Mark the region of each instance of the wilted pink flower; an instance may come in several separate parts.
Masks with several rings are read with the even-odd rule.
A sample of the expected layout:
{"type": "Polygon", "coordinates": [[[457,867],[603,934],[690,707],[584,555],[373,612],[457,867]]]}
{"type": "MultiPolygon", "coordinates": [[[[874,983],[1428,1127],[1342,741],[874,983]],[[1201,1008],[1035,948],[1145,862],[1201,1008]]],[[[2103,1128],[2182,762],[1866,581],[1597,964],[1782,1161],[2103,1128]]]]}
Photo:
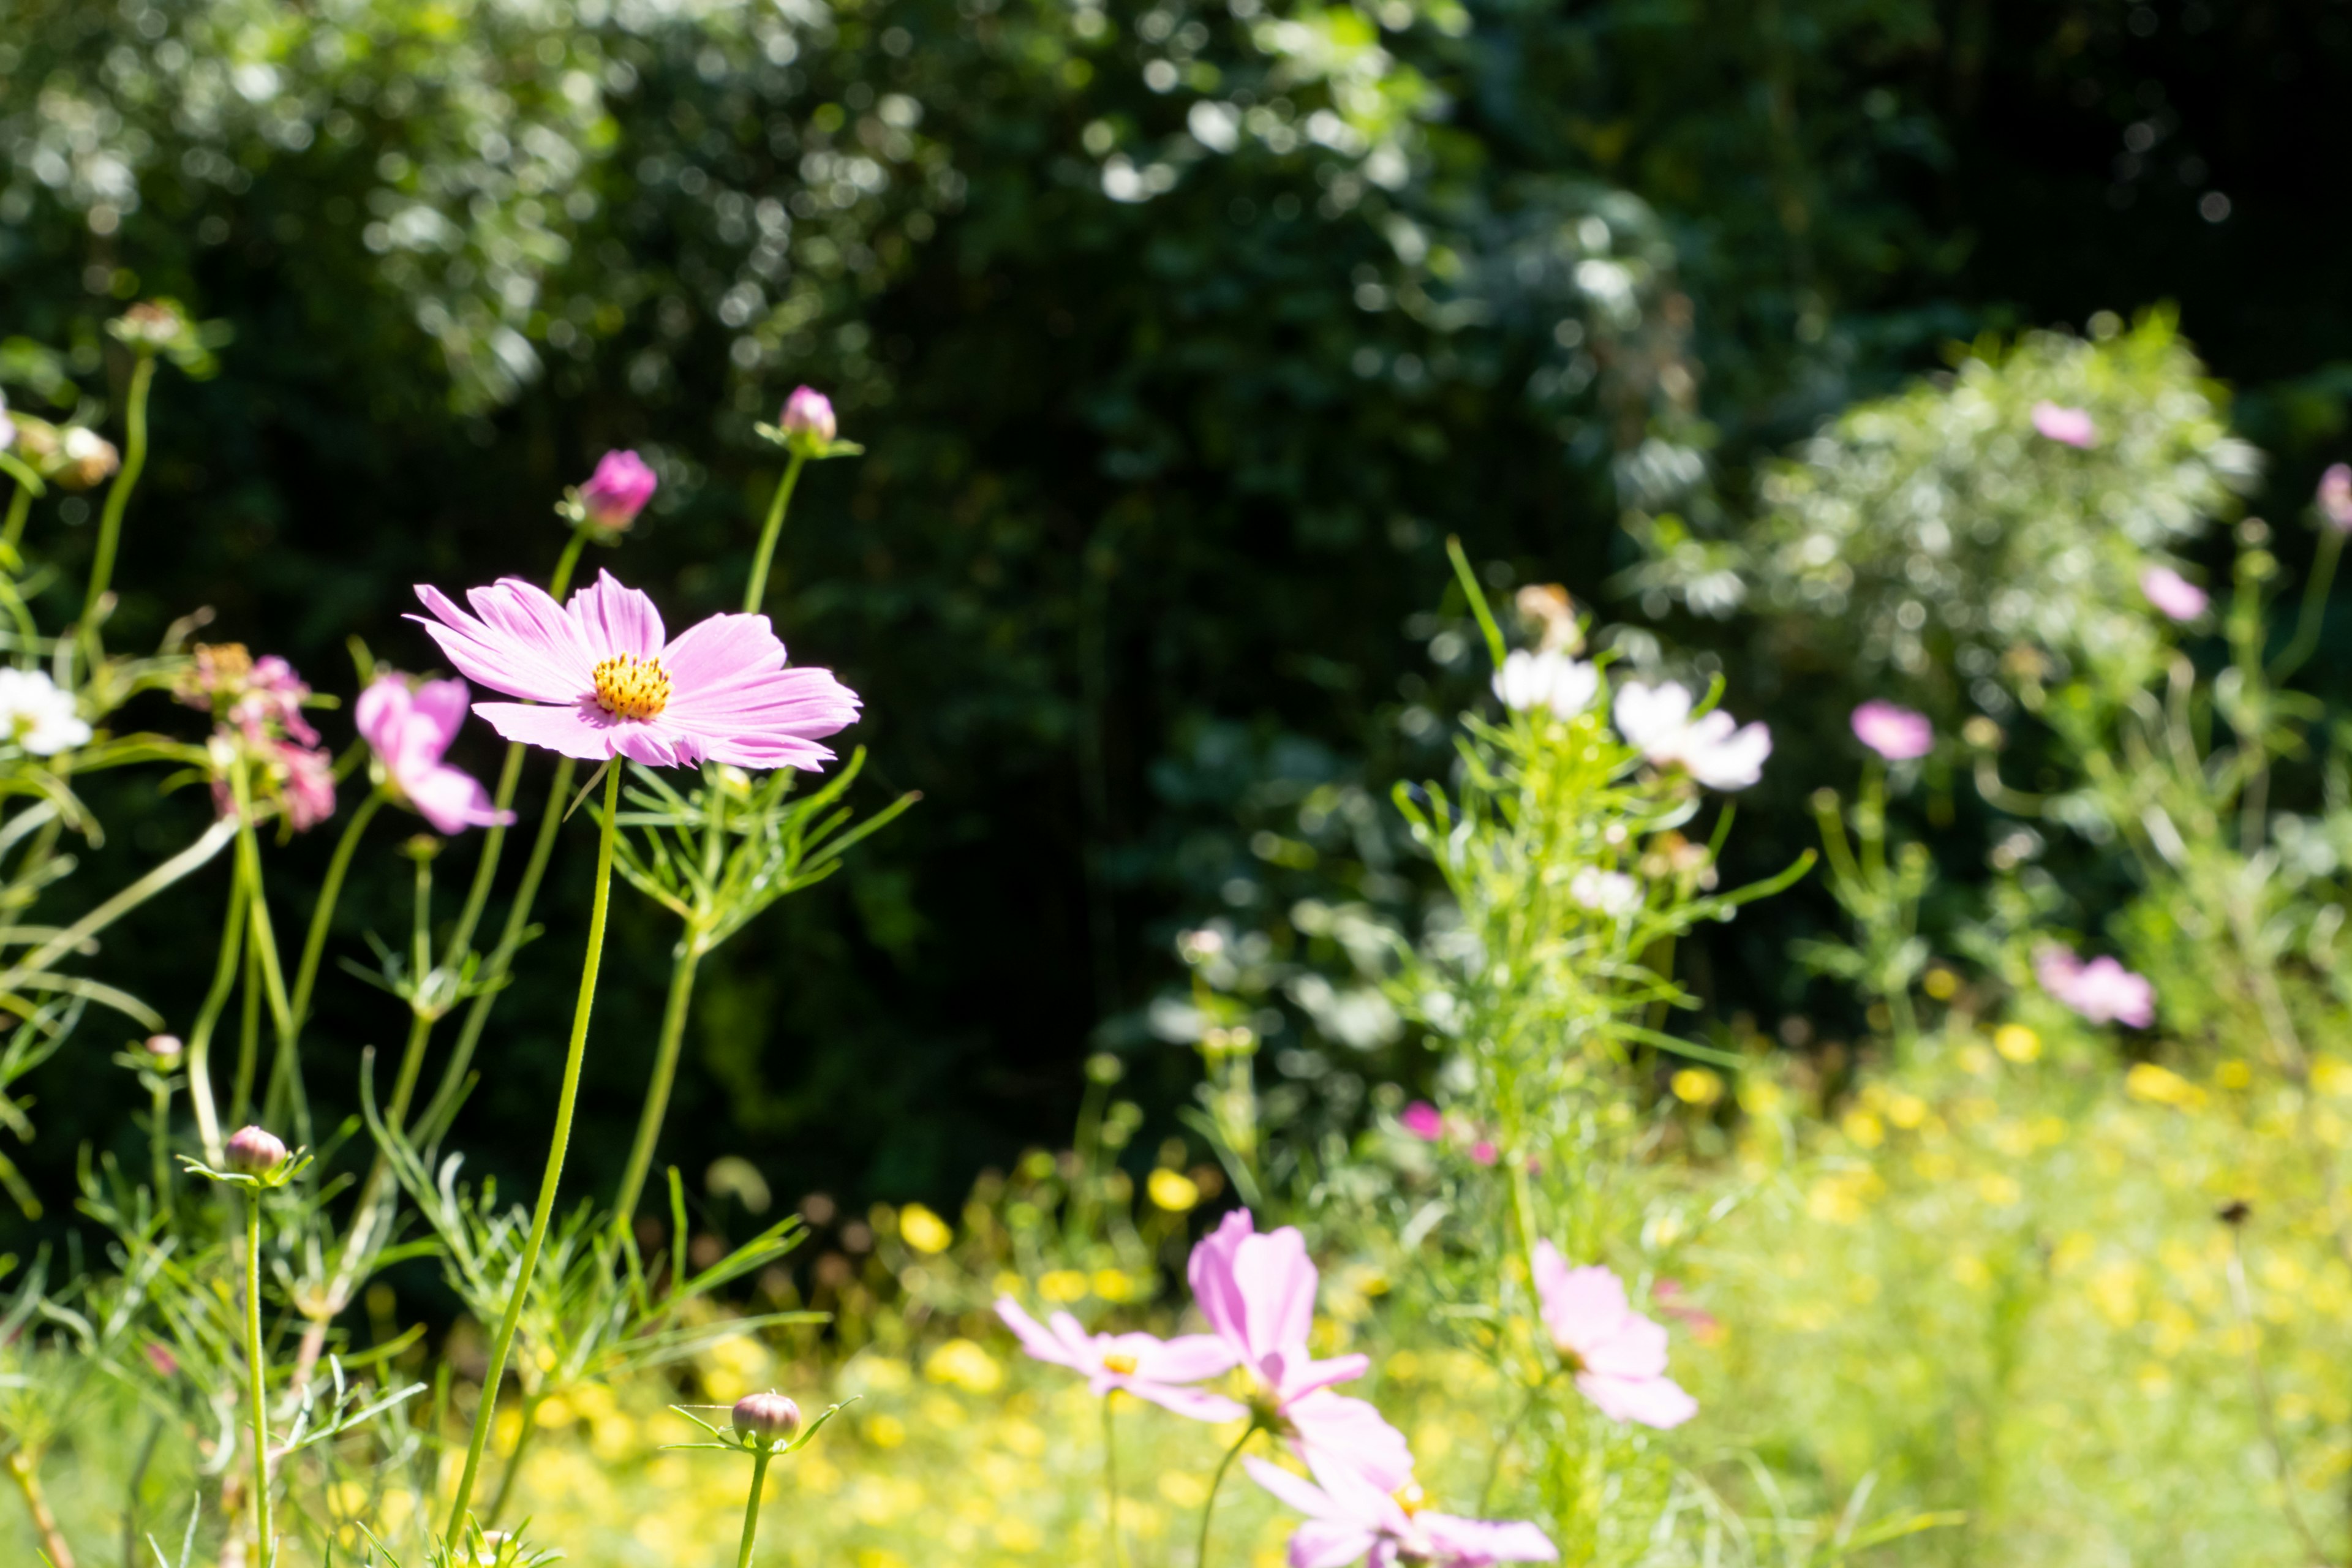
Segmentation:
{"type": "Polygon", "coordinates": [[[2097,429],[2092,416],[2085,410],[2044,401],[2036,404],[2032,412],[2032,421],[2037,432],[2045,438],[2078,448],[2086,449],[2096,444],[2097,429]]]}
{"type": "Polygon", "coordinates": [[[626,530],[653,496],[659,484],[656,473],[634,450],[616,450],[605,452],[588,482],[578,489],[578,500],[589,523],[608,532],[626,530]]]}
{"type": "Polygon", "coordinates": [[[455,835],[468,827],[512,823],[515,815],[497,811],[485,786],[472,776],[442,762],[444,754],[464,721],[469,692],[464,681],[455,679],[425,682],[414,689],[396,672],[383,671],[360,697],[356,706],[355,721],[396,794],[443,835],[455,835]]]}
{"type": "Polygon", "coordinates": [[[1223,1373],[1234,1364],[1231,1349],[1215,1335],[1189,1335],[1165,1341],[1146,1333],[1088,1334],[1069,1312],[1056,1312],[1042,1326],[1012,1298],[1006,1295],[994,1303],[996,1312],[1034,1359],[1086,1374],[1091,1391],[1099,1396],[1119,1389],[1194,1419],[1219,1423],[1244,1417],[1247,1409],[1232,1399],[1184,1385],[1223,1373]]]}
{"type": "Polygon", "coordinates": [[[1425,1510],[1418,1487],[1409,1485],[1392,1491],[1328,1457],[1310,1455],[1306,1459],[1314,1476],[1313,1481],[1251,1455],[1243,1459],[1250,1476],[1265,1490],[1308,1518],[1292,1535],[1286,1558],[1292,1568],[1343,1568],[1369,1556],[1373,1568],[1390,1568],[1398,1563],[1426,1564],[1431,1568],[1487,1568],[1505,1562],[1556,1562],[1559,1553],[1534,1523],[1473,1521],[1425,1510]]]}
{"type": "Polygon", "coordinates": [[[322,750],[283,742],[277,745],[277,763],[282,771],[281,795],[287,819],[296,831],[305,831],[332,816],[337,804],[332,755],[322,750]]]}
{"type": "Polygon", "coordinates": [[[1412,1458],[1406,1440],[1366,1402],[1331,1394],[1330,1385],[1360,1376],[1370,1367],[1369,1357],[1357,1353],[1318,1363],[1307,1350],[1319,1277],[1295,1226],[1258,1236],[1248,1210],[1235,1210],[1195,1247],[1187,1271],[1196,1303],[1227,1352],[1228,1365],[1239,1365],[1251,1379],[1250,1414],[1260,1425],[1291,1438],[1306,1455],[1319,1453],[1354,1466],[1389,1489],[1411,1479],[1412,1458]]]}
{"type": "Polygon", "coordinates": [[[2151,564],[2144,569],[2140,577],[2140,585],[2146,597],[2161,613],[2175,622],[2188,622],[2204,614],[2210,601],[2208,594],[2168,567],[2151,564]]]}
{"type": "Polygon", "coordinates": [[[1933,748],[1934,730],[1926,715],[1885,700],[1872,700],[1856,707],[1850,717],[1853,732],[1867,747],[1888,762],[1912,761],[1926,755],[1933,748]]]}
{"type": "Polygon", "coordinates": [[[804,384],[796,388],[786,400],[779,416],[779,427],[798,445],[803,444],[822,447],[834,442],[837,434],[837,420],[833,405],[825,395],[804,384]]]}
{"type": "Polygon", "coordinates": [[[1665,1328],[1632,1310],[1622,1281],[1606,1266],[1570,1267],[1549,1241],[1538,1243],[1533,1270],[1543,1321],[1555,1344],[1570,1364],[1577,1386],[1608,1416],[1664,1429],[1678,1426],[1697,1413],[1696,1402],[1665,1374],[1668,1343],[1665,1328]]]}
{"type": "Polygon", "coordinates": [[[824,669],[785,667],[785,650],[762,615],[723,614],[709,617],[666,644],[662,619],[648,595],[620,584],[607,571],[562,606],[536,585],[512,577],[467,593],[471,616],[429,585],[415,590],[435,619],[415,616],[465,676],[530,703],[478,702],[473,710],[504,737],[593,761],[623,756],[652,766],[695,766],[707,759],[752,769],[816,768],[834,754],[816,742],[856,720],[860,700],[824,669]]]}
{"type": "Polygon", "coordinates": [[[1771,752],[1769,728],[1759,721],[1738,728],[1733,716],[1718,708],[1692,720],[1693,697],[1685,688],[1670,683],[1654,688],[1630,682],[1615,696],[1614,713],[1617,727],[1627,742],[1660,767],[1681,766],[1701,784],[1727,792],[1757,784],[1763,763],[1771,752]]]}
{"type": "Polygon", "coordinates": [[[284,658],[269,654],[254,661],[244,683],[242,693],[232,701],[227,717],[252,741],[258,742],[267,735],[271,726],[304,746],[315,746],[320,737],[302,713],[302,703],[312,692],[284,658]]]}
{"type": "Polygon", "coordinates": [[[2032,961],[2037,980],[2051,996],[2095,1025],[2118,1021],[2133,1027],[2146,1027],[2153,1022],[2155,995],[2151,981],[2123,967],[2116,959],[2103,954],[2085,963],[2065,947],[2051,944],[2038,949],[2032,961]]]}
{"type": "Polygon", "coordinates": [[[2324,472],[2317,488],[2315,500],[2326,524],[2339,532],[2352,531],[2352,467],[2337,462],[2324,472]]]}
{"type": "Polygon", "coordinates": [[[1443,1137],[1444,1129],[1443,1115],[1431,1104],[1423,1100],[1414,1100],[1408,1105],[1399,1117],[1400,1125],[1411,1135],[1424,1142],[1436,1142],[1443,1137]]]}

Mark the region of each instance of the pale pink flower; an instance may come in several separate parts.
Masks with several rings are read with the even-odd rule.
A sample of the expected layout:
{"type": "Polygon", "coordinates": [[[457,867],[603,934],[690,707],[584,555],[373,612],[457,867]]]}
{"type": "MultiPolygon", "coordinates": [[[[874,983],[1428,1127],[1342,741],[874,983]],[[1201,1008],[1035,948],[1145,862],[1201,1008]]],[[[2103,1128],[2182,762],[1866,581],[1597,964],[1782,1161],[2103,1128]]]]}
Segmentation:
{"type": "Polygon", "coordinates": [[[1570,1268],[1556,1247],[1547,1241],[1537,1244],[1533,1273],[1545,1327],[1574,1373],[1576,1386],[1609,1417],[1664,1429],[1680,1425],[1696,1413],[1696,1402],[1665,1374],[1669,1338],[1663,1325],[1632,1310],[1623,1285],[1612,1269],[1599,1265],[1570,1268]]]}
{"type": "Polygon", "coordinates": [[[2168,567],[2152,564],[2143,570],[2139,581],[2144,595],[2159,612],[2175,622],[2188,622],[2202,615],[2210,602],[2208,594],[2168,567]]]}
{"type": "Polygon", "coordinates": [[[578,500],[588,521],[596,528],[614,532],[628,529],[659,486],[656,474],[634,450],[614,450],[604,453],[588,482],[578,489],[578,500]]]}
{"type": "Polygon", "coordinates": [[[1391,1489],[1325,1456],[1307,1456],[1313,1481],[1252,1455],[1243,1458],[1249,1474],[1264,1489],[1308,1518],[1292,1535],[1286,1558],[1291,1568],[1341,1568],[1369,1557],[1372,1568],[1391,1568],[1399,1563],[1427,1564],[1431,1568],[1487,1568],[1501,1563],[1558,1561],[1557,1548],[1533,1523],[1472,1521],[1425,1510],[1417,1485],[1391,1489]]]}
{"type": "Polygon", "coordinates": [[[1119,1389],[1194,1419],[1219,1423],[1241,1418],[1248,1413],[1240,1403],[1185,1385],[1229,1371],[1233,1353],[1222,1340],[1211,1335],[1190,1335],[1164,1341],[1146,1333],[1088,1334],[1069,1312],[1056,1312],[1042,1326],[1012,1298],[1006,1295],[993,1304],[997,1313],[1032,1358],[1087,1375],[1091,1392],[1100,1396],[1119,1389]]]}
{"type": "Polygon", "coordinates": [[[837,435],[837,419],[832,405],[825,395],[803,384],[791,393],[779,416],[779,427],[797,443],[821,447],[833,444],[837,435]]]}
{"type": "Polygon", "coordinates": [[[1510,653],[1492,678],[1493,691],[1510,710],[1523,711],[1545,707],[1561,720],[1572,719],[1591,706],[1600,689],[1599,668],[1557,650],[1532,651],[1522,649],[1510,653]]]}
{"type": "Polygon", "coordinates": [[[414,689],[397,672],[383,671],[359,698],[355,713],[357,730],[371,747],[394,793],[443,835],[455,835],[468,827],[511,824],[515,815],[496,811],[488,790],[475,777],[443,763],[443,756],[465,721],[469,692],[464,681],[455,679],[425,682],[414,689]]]}
{"type": "Polygon", "coordinates": [[[2032,412],[2032,421],[2037,432],[2045,438],[2081,449],[2089,449],[2097,442],[2097,428],[2093,417],[2086,410],[2044,401],[2036,404],[2032,412]]]}
{"type": "Polygon", "coordinates": [[[1850,720],[1853,734],[1867,747],[1888,762],[1913,761],[1926,755],[1934,746],[1934,731],[1930,720],[1919,712],[1880,700],[1868,700],[1854,708],[1850,720]]]}
{"type": "Polygon", "coordinates": [[[1475,1163],[1483,1167],[1492,1167],[1498,1162],[1499,1154],[1496,1145],[1490,1140],[1481,1138],[1474,1142],[1469,1152],[1469,1157],[1475,1163]]]}
{"type": "Polygon", "coordinates": [[[763,615],[713,615],[667,643],[663,622],[650,597],[602,573],[562,606],[534,584],[512,577],[467,593],[471,616],[429,585],[415,590],[435,619],[415,616],[466,677],[530,703],[478,702],[473,710],[504,737],[591,761],[624,757],[651,765],[683,767],[710,760],[752,769],[816,768],[834,754],[816,742],[856,720],[860,700],[824,669],[785,667],[785,651],[763,615]]]}
{"type": "Polygon", "coordinates": [[[2352,531],[2352,466],[2338,463],[2329,467],[2323,474],[2316,489],[2315,501],[2326,524],[2338,532],[2352,531]]]}
{"type": "Polygon", "coordinates": [[[1436,1142],[1444,1136],[1444,1126],[1443,1116],[1432,1104],[1423,1100],[1414,1100],[1408,1105],[1399,1117],[1400,1125],[1409,1133],[1423,1142],[1436,1142]]]}
{"type": "Polygon", "coordinates": [[[2133,1027],[2147,1027],[2153,1022],[2155,995],[2151,981],[2123,967],[2115,958],[2102,955],[2085,963],[2065,947],[2052,944],[2042,947],[2034,953],[2033,965],[2037,980],[2051,996],[2094,1024],[2120,1022],[2133,1027]]]}
{"type": "Polygon", "coordinates": [[[1731,714],[1717,708],[1693,720],[1693,696],[1685,688],[1671,683],[1654,688],[1633,681],[1617,692],[1613,712],[1619,731],[1652,763],[1661,767],[1680,766],[1704,785],[1729,792],[1757,784],[1772,747],[1769,729],[1760,721],[1739,728],[1731,714]]]}
{"type": "Polygon", "coordinates": [[[1234,1364],[1251,1380],[1250,1414],[1261,1425],[1294,1440],[1304,1454],[1321,1453],[1354,1466],[1390,1489],[1411,1479],[1412,1458],[1406,1440],[1367,1403],[1330,1393],[1330,1385],[1360,1376],[1370,1368],[1369,1357],[1354,1354],[1318,1362],[1307,1350],[1319,1278],[1296,1226],[1259,1236],[1247,1209],[1231,1212],[1192,1251],[1187,1272],[1196,1303],[1234,1364]]]}

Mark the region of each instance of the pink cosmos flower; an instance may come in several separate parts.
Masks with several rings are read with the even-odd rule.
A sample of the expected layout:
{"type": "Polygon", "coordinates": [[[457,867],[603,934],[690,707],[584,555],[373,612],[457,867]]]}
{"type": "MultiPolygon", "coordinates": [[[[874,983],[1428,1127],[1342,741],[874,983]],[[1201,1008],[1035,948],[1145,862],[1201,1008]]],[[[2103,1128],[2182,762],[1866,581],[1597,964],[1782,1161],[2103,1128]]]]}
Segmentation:
{"type": "Polygon", "coordinates": [[[276,748],[281,798],[288,821],[296,831],[305,831],[332,816],[337,805],[332,756],[323,750],[278,742],[276,748]]]}
{"type": "Polygon", "coordinates": [[[1247,1409],[1233,1400],[1195,1388],[1181,1386],[1225,1372],[1234,1363],[1224,1342],[1212,1335],[1187,1335],[1166,1341],[1143,1333],[1089,1335],[1068,1312],[1056,1312],[1042,1326],[1008,1295],[993,1303],[997,1313],[1032,1358],[1086,1374],[1092,1393],[1100,1395],[1121,1389],[1183,1415],[1208,1422],[1226,1422],[1245,1416],[1247,1409]]]}
{"type": "Polygon", "coordinates": [[[2352,466],[2337,463],[2328,468],[2322,476],[2316,490],[2315,501],[2326,524],[2338,532],[2352,531],[2352,466]]]}
{"type": "Polygon", "coordinates": [[[2149,565],[2140,574],[2140,585],[2146,597],[2161,613],[2175,622],[2188,622],[2204,614],[2210,601],[2208,594],[2171,569],[2161,565],[2149,565]]]}
{"type": "Polygon", "coordinates": [[[1433,1568],[1487,1568],[1501,1563],[1558,1561],[1557,1548],[1533,1523],[1473,1521],[1424,1510],[1418,1486],[1387,1490],[1370,1479],[1324,1457],[1309,1455],[1313,1481],[1251,1455],[1242,1460],[1253,1479],[1269,1493],[1308,1518],[1292,1535],[1286,1558],[1291,1568],[1341,1568],[1368,1557],[1372,1568],[1391,1568],[1399,1563],[1426,1564],[1433,1568]]]}
{"type": "Polygon", "coordinates": [[[611,532],[627,530],[655,493],[659,482],[653,469],[633,450],[616,450],[605,452],[588,482],[578,490],[578,499],[590,524],[611,532]]]}
{"type": "Polygon", "coordinates": [[[2045,438],[2081,449],[2087,449],[2095,445],[2098,437],[2095,423],[2087,410],[2044,401],[2036,404],[2032,412],[2032,421],[2037,432],[2045,438]]]}
{"type": "Polygon", "coordinates": [[[1702,784],[1728,792],[1755,784],[1772,747],[1768,727],[1759,721],[1739,728],[1732,715],[1718,708],[1692,720],[1693,696],[1686,689],[1671,683],[1654,688],[1630,682],[1616,694],[1613,711],[1617,728],[1626,740],[1659,767],[1682,766],[1702,784]]]}
{"type": "Polygon", "coordinates": [[[504,737],[591,761],[624,757],[654,766],[695,766],[707,759],[752,769],[816,768],[834,754],[816,742],[856,720],[860,700],[824,669],[785,668],[785,650],[763,615],[714,615],[666,643],[663,622],[649,595],[622,585],[607,571],[562,605],[532,584],[511,578],[468,592],[471,616],[429,585],[415,590],[435,619],[415,616],[466,677],[531,702],[478,702],[473,710],[504,737]]]}
{"type": "Polygon", "coordinates": [[[833,405],[825,395],[802,384],[790,395],[779,415],[779,426],[788,437],[819,447],[829,446],[837,437],[837,420],[833,405]]]}
{"type": "Polygon", "coordinates": [[[1431,1104],[1423,1100],[1414,1100],[1408,1105],[1399,1117],[1400,1125],[1409,1133],[1423,1142],[1433,1142],[1440,1141],[1444,1130],[1443,1115],[1431,1104]]]}
{"type": "Polygon", "coordinates": [[[1864,745],[1888,762],[1916,761],[1932,750],[1934,740],[1933,725],[1925,715],[1885,700],[1872,700],[1856,707],[1850,717],[1853,732],[1864,745]]]}
{"type": "Polygon", "coordinates": [[[1294,1440],[1303,1454],[1322,1454],[1356,1468],[1388,1489],[1410,1480],[1412,1461],[1407,1442],[1369,1403],[1329,1393],[1330,1385],[1360,1376],[1370,1368],[1369,1357],[1357,1353],[1318,1363],[1307,1349],[1319,1277],[1295,1226],[1258,1236],[1248,1210],[1237,1209],[1195,1247],[1187,1271],[1196,1303],[1227,1352],[1227,1365],[1239,1365],[1253,1383],[1249,1412],[1259,1424],[1294,1440]]]}
{"type": "Polygon", "coordinates": [[[2151,981],[2123,967],[2115,958],[2102,955],[2085,963],[2065,947],[2051,944],[2038,949],[2032,961],[2037,980],[2050,995],[2095,1025],[2118,1021],[2133,1027],[2147,1027],[2153,1022],[2155,994],[2151,981]]]}
{"type": "Polygon", "coordinates": [[[1632,1310],[1622,1280],[1604,1265],[1571,1268],[1549,1241],[1538,1243],[1534,1261],[1534,1276],[1545,1327],[1573,1370],[1576,1385],[1608,1416],[1663,1429],[1678,1426],[1697,1413],[1696,1402],[1665,1374],[1668,1343],[1665,1328],[1632,1310]]]}
{"type": "Polygon", "coordinates": [[[482,783],[441,760],[465,720],[469,691],[461,679],[429,680],[413,689],[397,672],[383,671],[357,700],[355,721],[397,795],[442,834],[454,836],[468,827],[510,824],[515,814],[497,812],[482,783]]]}

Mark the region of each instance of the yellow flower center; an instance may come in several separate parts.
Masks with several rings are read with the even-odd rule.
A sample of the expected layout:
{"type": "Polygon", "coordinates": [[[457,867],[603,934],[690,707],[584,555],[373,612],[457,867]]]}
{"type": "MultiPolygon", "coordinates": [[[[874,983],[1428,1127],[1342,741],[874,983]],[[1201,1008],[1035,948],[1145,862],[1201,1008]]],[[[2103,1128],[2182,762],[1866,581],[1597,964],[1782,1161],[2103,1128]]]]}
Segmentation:
{"type": "Polygon", "coordinates": [[[604,710],[617,718],[646,721],[660,714],[667,708],[672,689],[671,679],[657,658],[640,659],[635,655],[620,654],[596,663],[593,673],[597,702],[604,710]]]}
{"type": "Polygon", "coordinates": [[[1416,1483],[1409,1481],[1392,1494],[1393,1499],[1409,1518],[1415,1515],[1426,1507],[1425,1495],[1423,1489],[1416,1483]]]}
{"type": "Polygon", "coordinates": [[[1105,1369],[1114,1373],[1124,1375],[1131,1374],[1137,1370],[1138,1361],[1135,1356],[1123,1353],[1111,1353],[1104,1356],[1103,1363],[1105,1369]]]}

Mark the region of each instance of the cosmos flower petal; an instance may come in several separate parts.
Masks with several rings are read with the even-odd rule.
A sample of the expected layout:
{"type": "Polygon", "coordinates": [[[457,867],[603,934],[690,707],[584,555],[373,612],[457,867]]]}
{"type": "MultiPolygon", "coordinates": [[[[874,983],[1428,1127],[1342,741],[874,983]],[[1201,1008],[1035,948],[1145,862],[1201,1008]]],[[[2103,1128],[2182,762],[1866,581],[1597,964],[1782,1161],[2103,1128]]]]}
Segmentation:
{"type": "Polygon", "coordinates": [[[595,581],[575,592],[564,609],[589,647],[601,650],[599,658],[626,653],[644,659],[659,657],[667,639],[662,619],[649,595],[624,585],[606,570],[600,570],[595,581]]]}
{"type": "Polygon", "coordinates": [[[1697,1414],[1697,1403],[1677,1384],[1666,1377],[1620,1377],[1588,1371],[1576,1375],[1576,1385],[1601,1412],[1614,1419],[1665,1429],[1679,1426],[1697,1414]]]}
{"type": "Polygon", "coordinates": [[[417,585],[416,593],[433,618],[414,616],[458,669],[470,679],[509,695],[546,702],[567,703],[593,689],[586,672],[594,663],[554,604],[534,586],[510,579],[468,594],[476,610],[487,609],[494,619],[468,614],[430,585],[417,585]],[[543,617],[519,596],[534,594],[546,605],[543,617]]]}
{"type": "Polygon", "coordinates": [[[474,777],[455,767],[436,765],[402,781],[402,789],[411,805],[438,832],[451,837],[467,828],[511,823],[516,819],[513,812],[498,812],[488,790],[474,777]]]}
{"type": "Polygon", "coordinates": [[[1024,1351],[1035,1360],[1076,1370],[1087,1370],[1073,1357],[1067,1345],[1057,1336],[1040,1324],[1011,1296],[1003,1296],[993,1303],[996,1313],[1021,1343],[1024,1351]]]}
{"type": "Polygon", "coordinates": [[[1206,1423],[1217,1424],[1246,1418],[1248,1408],[1232,1399],[1195,1388],[1175,1386],[1138,1377],[1118,1380],[1118,1385],[1179,1415],[1206,1423]]]}
{"type": "Polygon", "coordinates": [[[1175,1384],[1192,1383],[1224,1373],[1238,1363],[1234,1350],[1217,1335],[1184,1335],[1160,1342],[1139,1358],[1138,1374],[1154,1381],[1175,1384]]]}
{"type": "Polygon", "coordinates": [[[610,723],[599,724],[588,721],[576,707],[484,701],[473,704],[473,711],[504,739],[541,747],[574,758],[602,762],[613,755],[610,723]]]}
{"type": "Polygon", "coordinates": [[[1431,1512],[1420,1515],[1416,1522],[1441,1554],[1441,1560],[1469,1567],[1512,1562],[1558,1562],[1559,1550],[1538,1525],[1524,1521],[1493,1521],[1471,1520],[1431,1512]]]}

